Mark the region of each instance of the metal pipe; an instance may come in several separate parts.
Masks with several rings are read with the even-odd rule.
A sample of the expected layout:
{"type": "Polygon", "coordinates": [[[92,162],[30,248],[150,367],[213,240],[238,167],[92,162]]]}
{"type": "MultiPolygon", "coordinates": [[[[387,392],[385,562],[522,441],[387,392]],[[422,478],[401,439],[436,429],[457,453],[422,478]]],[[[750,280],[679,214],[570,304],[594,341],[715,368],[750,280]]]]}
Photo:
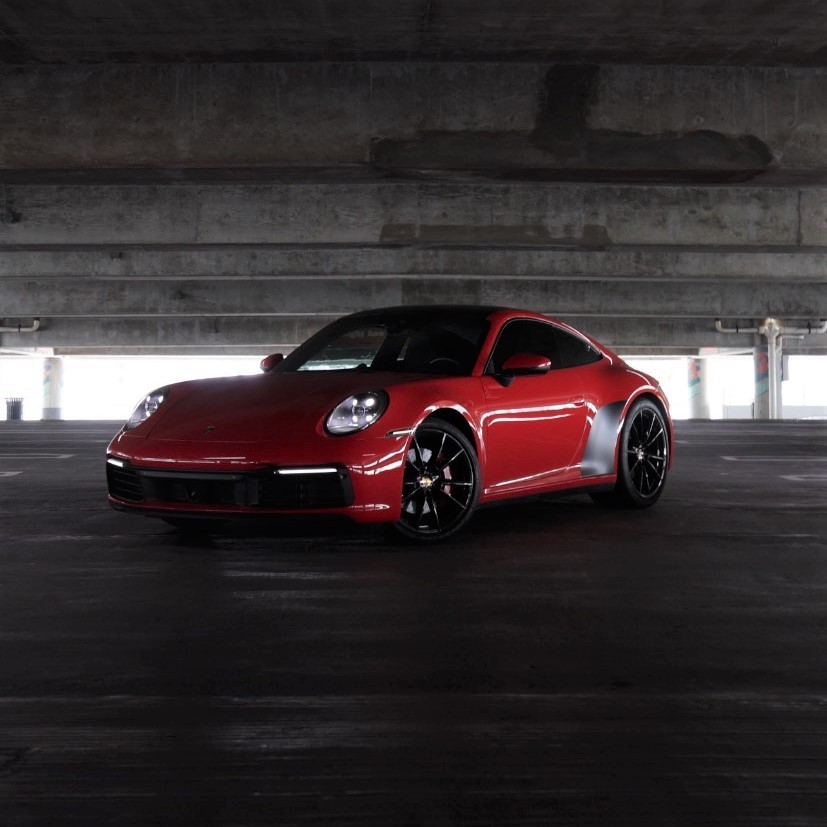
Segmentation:
{"type": "MultiPolygon", "coordinates": [[[[786,327],[783,328],[783,335],[791,334],[812,335],[822,334],[827,332],[827,320],[822,320],[815,326],[808,323],[807,327],[794,328],[786,327]]],[[[730,328],[724,327],[721,319],[715,319],[715,325],[716,331],[722,333],[759,333],[763,332],[761,327],[756,327],[742,328],[736,324],[736,326],[730,328]]]]}
{"type": "Polygon", "coordinates": [[[720,333],[759,333],[767,339],[768,347],[768,397],[769,419],[776,419],[780,418],[782,411],[781,379],[780,369],[784,336],[791,336],[802,337],[814,334],[822,334],[827,332],[827,320],[821,319],[817,325],[808,323],[807,327],[791,328],[774,318],[768,316],[759,327],[743,328],[736,324],[734,328],[724,327],[721,319],[716,319],[715,324],[716,331],[720,333]]]}
{"type": "Polygon", "coordinates": [[[716,319],[715,324],[716,331],[722,333],[757,333],[761,330],[757,327],[741,328],[737,325],[733,328],[725,328],[722,323],[721,319],[716,319]]]}
{"type": "Polygon", "coordinates": [[[786,336],[789,334],[805,336],[803,335],[815,335],[827,332],[827,320],[820,320],[819,325],[815,327],[808,323],[807,327],[794,328],[783,326],[783,335],[786,336]]]}
{"type": "Polygon", "coordinates": [[[37,331],[40,326],[40,318],[34,318],[32,323],[30,326],[24,327],[21,323],[16,326],[0,326],[0,333],[32,333],[37,331]]]}

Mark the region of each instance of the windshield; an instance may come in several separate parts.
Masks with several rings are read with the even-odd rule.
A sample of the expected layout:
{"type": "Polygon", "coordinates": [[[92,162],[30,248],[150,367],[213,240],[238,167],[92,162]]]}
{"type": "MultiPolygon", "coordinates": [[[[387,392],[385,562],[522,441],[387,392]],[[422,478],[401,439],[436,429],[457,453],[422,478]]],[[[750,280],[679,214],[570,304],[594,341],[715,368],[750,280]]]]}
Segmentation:
{"type": "Polygon", "coordinates": [[[364,314],[344,318],[323,329],[286,358],[279,367],[279,371],[368,370],[445,375],[470,375],[488,329],[487,312],[454,311],[416,312],[409,315],[398,313],[387,316],[364,314]]]}

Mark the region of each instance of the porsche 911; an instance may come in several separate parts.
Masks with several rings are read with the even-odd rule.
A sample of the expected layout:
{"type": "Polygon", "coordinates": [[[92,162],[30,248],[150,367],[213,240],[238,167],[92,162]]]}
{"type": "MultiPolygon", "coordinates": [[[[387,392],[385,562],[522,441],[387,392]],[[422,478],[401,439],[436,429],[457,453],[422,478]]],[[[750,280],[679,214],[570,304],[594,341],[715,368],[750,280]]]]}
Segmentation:
{"type": "Polygon", "coordinates": [[[662,494],[672,461],[673,430],[667,400],[657,380],[627,365],[618,355],[569,325],[534,312],[493,307],[431,306],[386,308],[352,314],[329,324],[285,357],[275,353],[262,360],[261,374],[180,382],[156,389],[145,396],[107,448],[106,465],[110,504],[117,509],[159,517],[178,527],[262,515],[317,514],[343,515],[363,523],[388,523],[403,537],[421,541],[441,540],[464,528],[478,507],[502,500],[563,491],[583,491],[599,503],[640,509],[653,505],[662,494]]]}

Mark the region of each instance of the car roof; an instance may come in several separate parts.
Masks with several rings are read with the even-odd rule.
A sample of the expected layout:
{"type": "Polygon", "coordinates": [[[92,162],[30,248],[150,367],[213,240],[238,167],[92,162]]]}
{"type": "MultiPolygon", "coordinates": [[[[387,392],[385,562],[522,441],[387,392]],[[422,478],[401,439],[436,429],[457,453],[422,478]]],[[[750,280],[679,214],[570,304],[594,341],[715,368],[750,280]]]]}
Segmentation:
{"type": "Polygon", "coordinates": [[[566,325],[553,317],[536,311],[492,305],[450,304],[435,304],[431,305],[408,305],[392,306],[361,311],[343,316],[340,321],[351,319],[402,319],[457,316],[472,317],[502,322],[515,318],[526,318],[566,325]]]}
{"type": "Polygon", "coordinates": [[[493,322],[503,323],[511,319],[522,318],[554,323],[580,333],[554,317],[537,311],[493,305],[447,304],[434,304],[432,305],[408,305],[392,306],[361,311],[343,316],[338,321],[353,319],[404,319],[436,317],[444,318],[452,316],[469,318],[489,319],[493,322]]]}
{"type": "Polygon", "coordinates": [[[433,305],[407,305],[393,306],[360,311],[349,315],[349,317],[371,317],[375,316],[390,317],[402,317],[440,315],[452,313],[467,313],[486,317],[496,312],[508,310],[506,308],[495,306],[456,304],[435,304],[433,305]]]}

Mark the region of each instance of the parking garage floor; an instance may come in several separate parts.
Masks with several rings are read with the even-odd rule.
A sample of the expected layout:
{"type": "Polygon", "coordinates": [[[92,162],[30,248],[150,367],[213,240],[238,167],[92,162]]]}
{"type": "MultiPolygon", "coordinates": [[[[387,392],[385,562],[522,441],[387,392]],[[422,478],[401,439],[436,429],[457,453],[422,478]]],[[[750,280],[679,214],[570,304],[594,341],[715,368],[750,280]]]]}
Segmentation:
{"type": "Polygon", "coordinates": [[[649,512],[601,511],[586,496],[539,500],[480,511],[468,531],[438,549],[391,546],[380,529],[289,523],[189,539],[159,521],[112,512],[106,504],[103,449],[116,424],[4,422],[0,435],[0,826],[60,825],[514,825],[820,825],[827,822],[827,423],[678,423],[677,462],[661,502],[649,512]]]}

